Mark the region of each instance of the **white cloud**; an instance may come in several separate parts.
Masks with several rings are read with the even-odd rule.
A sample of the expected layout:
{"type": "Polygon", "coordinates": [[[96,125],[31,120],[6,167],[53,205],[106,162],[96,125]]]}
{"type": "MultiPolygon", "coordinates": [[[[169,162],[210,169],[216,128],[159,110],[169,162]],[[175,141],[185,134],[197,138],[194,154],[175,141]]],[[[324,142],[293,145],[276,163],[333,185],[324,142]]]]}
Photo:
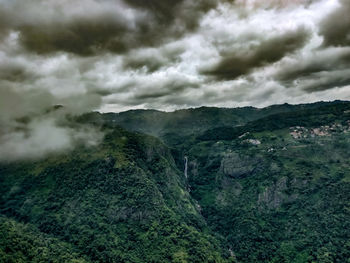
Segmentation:
{"type": "Polygon", "coordinates": [[[49,154],[71,150],[75,147],[77,143],[85,144],[87,146],[92,146],[96,145],[101,141],[103,134],[96,129],[91,127],[88,128],[83,126],[77,129],[59,126],[56,122],[56,119],[46,117],[42,118],[36,118],[20,129],[17,126],[17,129],[7,133],[0,134],[0,161],[9,161],[21,159],[33,159],[40,158],[49,154]]]}

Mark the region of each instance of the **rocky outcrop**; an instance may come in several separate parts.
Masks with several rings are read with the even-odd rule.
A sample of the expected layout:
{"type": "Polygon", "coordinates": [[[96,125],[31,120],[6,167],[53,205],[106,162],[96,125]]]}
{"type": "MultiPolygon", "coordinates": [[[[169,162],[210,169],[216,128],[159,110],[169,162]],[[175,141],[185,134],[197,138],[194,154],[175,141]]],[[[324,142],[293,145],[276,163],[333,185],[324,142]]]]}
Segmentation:
{"type": "Polygon", "coordinates": [[[257,167],[260,161],[256,158],[247,156],[244,156],[234,152],[225,155],[221,162],[221,164],[220,171],[225,175],[235,178],[241,178],[246,176],[252,173],[257,167]]]}
{"type": "Polygon", "coordinates": [[[264,192],[260,193],[258,197],[258,202],[259,208],[266,207],[270,209],[276,209],[280,207],[283,203],[289,202],[295,200],[297,196],[296,194],[290,195],[286,194],[285,192],[287,189],[287,177],[281,177],[277,182],[270,186],[265,188],[264,192]]]}

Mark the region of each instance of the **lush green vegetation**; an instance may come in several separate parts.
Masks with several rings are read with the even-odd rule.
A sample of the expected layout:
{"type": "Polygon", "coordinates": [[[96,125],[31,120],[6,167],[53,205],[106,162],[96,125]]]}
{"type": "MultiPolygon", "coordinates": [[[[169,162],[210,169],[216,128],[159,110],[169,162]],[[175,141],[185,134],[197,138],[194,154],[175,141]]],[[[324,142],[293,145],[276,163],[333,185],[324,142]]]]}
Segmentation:
{"type": "Polygon", "coordinates": [[[343,122],[349,119],[350,113],[345,113],[343,112],[349,109],[349,103],[343,102],[337,102],[339,103],[320,104],[317,108],[309,107],[298,109],[298,107],[295,111],[281,112],[275,113],[258,119],[239,126],[225,126],[209,129],[199,136],[198,137],[198,141],[215,140],[233,140],[247,132],[254,132],[273,131],[294,126],[315,127],[331,123],[337,120],[343,122]]]}
{"type": "Polygon", "coordinates": [[[234,141],[224,141],[196,144],[188,153],[193,163],[190,175],[191,194],[201,205],[203,215],[212,229],[227,238],[227,242],[240,262],[346,262],[350,259],[349,235],[350,165],[349,161],[350,139],[350,132],[344,135],[336,133],[329,137],[302,139],[296,140],[290,137],[289,130],[279,130],[271,132],[262,132],[251,134],[234,141]],[[260,141],[261,145],[255,145],[246,141],[249,137],[260,141]],[[242,169],[241,163],[246,164],[242,169]]]}
{"type": "Polygon", "coordinates": [[[176,168],[168,149],[157,140],[150,137],[129,133],[118,128],[106,134],[105,142],[97,149],[80,149],[67,155],[53,156],[41,161],[4,164],[0,166],[2,196],[0,200],[0,208],[4,218],[0,221],[2,234],[0,250],[1,262],[40,261],[51,258],[53,262],[66,262],[72,258],[79,260],[102,262],[218,262],[230,261],[214,236],[210,234],[193,201],[185,190],[183,179],[176,168]]]}
{"type": "Polygon", "coordinates": [[[350,102],[332,102],[293,106],[285,104],[261,109],[250,108],[228,109],[203,108],[166,113],[155,111],[134,111],[118,114],[88,114],[80,117],[76,120],[101,126],[106,135],[102,144],[97,147],[87,148],[81,147],[69,153],[48,156],[43,160],[0,163],[0,262],[232,262],[350,262],[350,102]],[[183,175],[184,156],[188,156],[188,179],[183,175]],[[160,137],[163,142],[153,137],[134,131],[147,133],[160,137]]]}
{"type": "Polygon", "coordinates": [[[15,263],[34,262],[72,262],[79,263],[88,262],[84,257],[80,257],[71,245],[60,240],[52,237],[41,232],[36,228],[29,224],[25,225],[7,217],[0,217],[0,256],[1,262],[11,262],[15,263]]]}

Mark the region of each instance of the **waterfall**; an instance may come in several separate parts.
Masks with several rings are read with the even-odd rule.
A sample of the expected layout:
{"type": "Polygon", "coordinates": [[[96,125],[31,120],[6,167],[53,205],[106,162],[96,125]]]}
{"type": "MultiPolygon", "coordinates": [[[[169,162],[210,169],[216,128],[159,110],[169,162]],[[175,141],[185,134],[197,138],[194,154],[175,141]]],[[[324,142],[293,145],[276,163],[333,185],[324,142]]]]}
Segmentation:
{"type": "Polygon", "coordinates": [[[186,155],[184,158],[185,163],[184,166],[184,173],[186,180],[188,177],[188,158],[186,155]]]}

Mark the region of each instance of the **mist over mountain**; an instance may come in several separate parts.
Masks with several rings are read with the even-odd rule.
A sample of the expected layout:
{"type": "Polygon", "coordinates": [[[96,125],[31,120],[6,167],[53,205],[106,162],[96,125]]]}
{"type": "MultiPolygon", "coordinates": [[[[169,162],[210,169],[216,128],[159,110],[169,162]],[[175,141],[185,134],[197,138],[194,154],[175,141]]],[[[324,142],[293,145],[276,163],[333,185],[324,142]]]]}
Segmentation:
{"type": "Polygon", "coordinates": [[[252,107],[238,108],[216,108],[206,107],[168,112],[142,110],[103,114],[95,112],[81,115],[70,119],[70,125],[93,127],[105,135],[99,143],[94,145],[81,144],[69,150],[57,151],[49,154],[14,160],[10,158],[0,161],[0,258],[2,262],[267,262],[345,262],[350,258],[349,241],[350,145],[350,104],[347,100],[297,105],[282,104],[260,109],[252,107]]]}
{"type": "Polygon", "coordinates": [[[268,262],[313,263],[350,262],[349,192],[350,157],[350,0],[36,0],[0,0],[0,262],[148,262],[268,262]]]}
{"type": "Polygon", "coordinates": [[[275,104],[291,103],[295,104],[342,99],[350,99],[349,78],[350,51],[347,13],[349,5],[347,0],[295,0],[291,1],[271,0],[228,1],[222,0],[141,1],[137,0],[88,0],[84,1],[0,0],[0,144],[2,149],[0,159],[10,158],[15,159],[27,156],[43,156],[56,151],[69,150],[80,144],[90,145],[98,143],[103,134],[90,127],[72,127],[67,116],[75,116],[93,111],[108,112],[120,112],[132,109],[155,109],[168,111],[205,105],[211,107],[264,107],[275,104]],[[46,112],[53,105],[64,105],[63,109],[53,112],[46,112]],[[40,141],[42,134],[53,135],[45,141],[40,141]],[[27,115],[32,118],[23,121],[27,115]]]}

